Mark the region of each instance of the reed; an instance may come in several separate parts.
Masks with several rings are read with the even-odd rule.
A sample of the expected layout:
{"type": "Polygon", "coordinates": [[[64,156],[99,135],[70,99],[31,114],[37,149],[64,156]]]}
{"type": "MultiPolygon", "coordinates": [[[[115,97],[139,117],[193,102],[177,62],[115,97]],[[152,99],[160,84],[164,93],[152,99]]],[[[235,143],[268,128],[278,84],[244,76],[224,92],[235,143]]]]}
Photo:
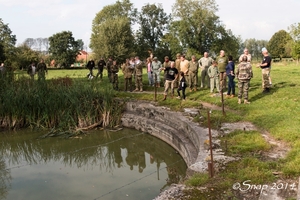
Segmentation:
{"type": "Polygon", "coordinates": [[[122,108],[121,101],[115,99],[115,93],[111,87],[99,88],[95,83],[91,82],[85,83],[84,80],[67,78],[69,77],[51,79],[46,81],[38,81],[32,80],[23,76],[14,79],[13,81],[3,77],[0,80],[1,87],[0,92],[0,126],[5,128],[14,129],[28,127],[32,127],[45,128],[61,130],[72,130],[77,132],[98,126],[107,127],[113,127],[118,125],[122,108]]]}

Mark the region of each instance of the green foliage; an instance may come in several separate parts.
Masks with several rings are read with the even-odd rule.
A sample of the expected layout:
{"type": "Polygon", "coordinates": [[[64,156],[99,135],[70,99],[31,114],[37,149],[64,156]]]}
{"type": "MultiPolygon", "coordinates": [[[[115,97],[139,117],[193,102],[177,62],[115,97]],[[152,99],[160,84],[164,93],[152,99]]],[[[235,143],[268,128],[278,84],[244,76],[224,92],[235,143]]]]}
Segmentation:
{"type": "Polygon", "coordinates": [[[288,54],[287,49],[286,51],[287,43],[292,40],[291,36],[284,30],[280,30],[273,35],[268,43],[267,48],[268,50],[271,54],[273,58],[276,58],[291,57],[291,54],[288,54]]]}
{"type": "Polygon", "coordinates": [[[6,61],[6,64],[10,65],[14,58],[15,47],[14,46],[16,42],[16,36],[12,34],[12,32],[7,23],[6,25],[0,17],[0,62],[2,62],[6,61]]]}
{"type": "MultiPolygon", "coordinates": [[[[166,31],[168,30],[168,27],[171,17],[166,14],[163,9],[161,4],[156,5],[154,4],[145,4],[147,5],[143,6],[141,11],[139,14],[137,23],[138,23],[140,27],[138,31],[137,32],[137,36],[138,40],[137,47],[141,47],[144,49],[138,49],[138,53],[146,49],[152,49],[155,55],[159,55],[161,54],[157,54],[156,49],[161,41],[161,39],[166,31]]],[[[162,54],[165,55],[167,54],[162,54]]]]}
{"type": "Polygon", "coordinates": [[[103,57],[107,58],[110,56],[116,57],[118,61],[123,61],[135,52],[133,52],[133,36],[131,26],[135,19],[136,13],[136,9],[133,8],[133,4],[128,0],[123,0],[122,2],[118,1],[114,4],[106,6],[97,14],[93,21],[92,27],[92,31],[90,47],[96,55],[100,55],[103,57]]]}
{"type": "Polygon", "coordinates": [[[79,54],[79,52],[82,48],[83,43],[82,40],[77,40],[76,42],[71,31],[63,31],[62,32],[54,34],[53,36],[49,37],[49,45],[50,43],[49,53],[51,54],[51,58],[57,63],[61,66],[65,67],[66,68],[70,67],[70,65],[74,63],[77,55],[79,54]]]}
{"type": "Polygon", "coordinates": [[[28,66],[33,62],[37,63],[39,60],[39,59],[41,56],[38,52],[33,50],[29,47],[26,45],[24,44],[16,48],[16,57],[15,61],[19,67],[17,68],[22,69],[27,69],[28,66]]]}
{"type": "Polygon", "coordinates": [[[299,59],[300,57],[300,23],[296,24],[294,24],[289,27],[290,34],[293,40],[294,41],[290,43],[291,48],[292,46],[292,50],[291,54],[292,54],[294,58],[299,59]]]}
{"type": "Polygon", "coordinates": [[[90,48],[91,47],[96,55],[100,55],[106,57],[112,56],[117,59],[118,62],[123,61],[131,55],[133,45],[132,47],[133,38],[129,19],[126,17],[120,17],[112,19],[108,19],[99,26],[96,34],[95,31],[92,35],[90,48]]]}

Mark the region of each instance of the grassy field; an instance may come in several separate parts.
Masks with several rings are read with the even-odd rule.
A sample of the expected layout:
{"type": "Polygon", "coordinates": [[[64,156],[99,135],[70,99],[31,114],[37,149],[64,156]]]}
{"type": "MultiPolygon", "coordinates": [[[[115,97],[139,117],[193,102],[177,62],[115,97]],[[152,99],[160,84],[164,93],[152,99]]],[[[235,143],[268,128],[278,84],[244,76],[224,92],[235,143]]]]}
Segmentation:
{"type": "MultiPolygon", "coordinates": [[[[253,65],[254,76],[250,83],[249,100],[252,104],[246,105],[237,103],[237,98],[225,99],[225,105],[228,109],[225,116],[220,110],[212,110],[211,119],[213,128],[219,128],[222,122],[230,122],[247,121],[251,122],[255,125],[262,131],[267,131],[277,140],[286,143],[291,149],[286,158],[274,161],[265,160],[257,152],[264,151],[268,151],[272,148],[270,144],[266,143],[259,131],[257,132],[235,132],[225,137],[228,142],[228,155],[237,155],[243,159],[233,162],[212,181],[219,183],[218,187],[221,188],[231,187],[235,181],[248,180],[252,180],[257,183],[268,183],[276,179],[271,171],[278,171],[283,173],[282,178],[292,178],[300,175],[300,98],[299,94],[300,80],[300,66],[295,63],[273,63],[271,74],[273,85],[270,94],[262,94],[261,82],[261,69],[257,68],[253,65]],[[243,169],[237,173],[236,168],[243,169]]],[[[159,105],[169,107],[173,110],[181,110],[185,107],[193,107],[200,108],[202,112],[202,117],[196,117],[195,121],[205,126],[207,125],[206,110],[202,107],[201,102],[206,102],[216,106],[221,106],[220,97],[211,97],[209,93],[209,89],[202,89],[196,92],[189,92],[187,89],[187,101],[183,101],[173,98],[168,98],[163,102],[163,88],[158,88],[159,93],[157,99],[159,105]]],[[[104,80],[102,81],[95,79],[88,81],[86,77],[88,70],[84,69],[78,70],[70,70],[49,70],[48,74],[46,78],[49,79],[68,76],[68,77],[82,79],[84,84],[89,84],[92,82],[100,87],[107,87],[108,81],[106,71],[104,73],[104,80]]],[[[154,88],[149,86],[146,73],[144,76],[143,82],[145,86],[143,93],[137,92],[122,92],[124,83],[122,73],[119,73],[119,85],[120,91],[117,95],[122,98],[133,98],[154,101],[154,88]]],[[[196,186],[213,182],[204,175],[197,175],[191,178],[188,184],[196,186]]],[[[21,75],[25,72],[17,72],[21,75]]],[[[236,93],[238,92],[236,87],[236,93]]]]}

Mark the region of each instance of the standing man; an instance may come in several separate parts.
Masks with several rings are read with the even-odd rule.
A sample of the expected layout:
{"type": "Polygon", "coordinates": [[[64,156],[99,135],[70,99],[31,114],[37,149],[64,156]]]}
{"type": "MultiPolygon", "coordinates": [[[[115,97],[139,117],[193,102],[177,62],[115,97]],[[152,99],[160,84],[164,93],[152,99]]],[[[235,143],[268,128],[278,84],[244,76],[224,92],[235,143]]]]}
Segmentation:
{"type": "Polygon", "coordinates": [[[87,64],[87,69],[89,69],[89,73],[88,78],[91,79],[93,78],[93,68],[95,67],[95,63],[93,59],[90,59],[88,63],[87,64]]]}
{"type": "Polygon", "coordinates": [[[189,73],[188,75],[189,69],[189,61],[185,59],[185,55],[181,55],[180,70],[181,71],[184,73],[185,78],[188,83],[189,83],[189,73]]]}
{"type": "Polygon", "coordinates": [[[198,61],[199,65],[199,66],[201,69],[201,88],[204,88],[205,84],[205,82],[207,83],[207,87],[210,88],[210,79],[208,75],[208,68],[212,65],[213,59],[210,57],[209,56],[208,52],[204,52],[204,56],[198,61]]]}
{"type": "MultiPolygon", "coordinates": [[[[168,56],[165,56],[164,58],[164,62],[162,67],[165,68],[172,66],[171,65],[171,61],[170,61],[168,56]]],[[[165,82],[166,78],[166,71],[164,71],[164,80],[163,78],[162,82],[165,82]]]]}
{"type": "Polygon", "coordinates": [[[242,62],[238,65],[237,69],[236,74],[238,81],[238,104],[241,104],[242,96],[244,96],[244,104],[250,104],[250,102],[248,100],[248,92],[249,88],[250,80],[253,76],[252,67],[250,63],[250,62],[247,61],[247,57],[245,54],[242,58],[242,62]]]}
{"type": "Polygon", "coordinates": [[[134,71],[134,67],[129,63],[129,59],[126,59],[125,63],[121,66],[124,76],[125,81],[124,82],[124,91],[132,91],[132,76],[134,71]]]}
{"type": "MultiPolygon", "coordinates": [[[[179,53],[176,54],[175,67],[178,71],[179,74],[180,71],[180,66],[181,58],[181,54],[179,53]]],[[[178,75],[174,83],[174,88],[178,88],[179,82],[179,77],[178,75]]]]}
{"type": "Polygon", "coordinates": [[[113,64],[112,56],[111,58],[110,56],[106,64],[107,69],[108,77],[110,84],[112,82],[111,77],[111,67],[113,64]]]}
{"type": "Polygon", "coordinates": [[[197,91],[197,82],[198,66],[198,61],[197,63],[196,58],[194,55],[190,58],[192,59],[189,63],[189,83],[190,91],[197,91]]]}
{"type": "Polygon", "coordinates": [[[263,48],[262,51],[262,53],[264,57],[262,63],[257,66],[258,68],[259,66],[262,70],[262,81],[263,93],[269,93],[270,91],[270,87],[269,76],[271,64],[272,58],[270,57],[266,48],[263,48]]]}
{"type": "Polygon", "coordinates": [[[102,56],[97,64],[98,70],[98,72],[96,76],[97,79],[100,74],[100,80],[102,80],[103,74],[103,70],[106,65],[106,63],[103,58],[102,56]]]}
{"type": "Polygon", "coordinates": [[[247,62],[251,63],[249,62],[251,62],[251,58],[252,58],[250,53],[249,52],[247,48],[246,49],[245,47],[244,52],[241,56],[240,54],[239,61],[239,62],[243,62],[242,61],[243,56],[247,56],[247,62]]]}
{"type": "Polygon", "coordinates": [[[45,80],[45,73],[47,73],[47,67],[43,59],[42,58],[39,64],[38,63],[36,70],[38,74],[38,80],[45,80]]]}
{"type": "Polygon", "coordinates": [[[174,95],[174,83],[176,80],[178,76],[178,71],[175,67],[175,63],[174,62],[170,62],[170,66],[165,67],[161,70],[164,70],[166,75],[165,78],[165,84],[164,97],[163,101],[167,100],[166,99],[169,88],[171,88],[171,92],[172,98],[174,95]]]}
{"type": "Polygon", "coordinates": [[[226,67],[228,63],[228,59],[225,55],[225,51],[221,49],[220,54],[216,59],[217,64],[218,62],[218,69],[220,74],[219,79],[220,77],[220,89],[222,93],[224,88],[226,89],[226,76],[227,78],[226,71],[226,67]]]}
{"type": "Polygon", "coordinates": [[[111,72],[111,82],[113,86],[114,91],[115,90],[118,90],[118,77],[119,65],[118,67],[117,63],[115,59],[112,63],[110,70],[111,72]]]}
{"type": "Polygon", "coordinates": [[[136,56],[135,59],[135,83],[136,87],[135,91],[138,91],[143,92],[143,87],[142,78],[143,72],[142,74],[143,65],[144,65],[142,61],[141,62],[138,56],[136,56]]]}
{"type": "Polygon", "coordinates": [[[160,61],[158,61],[157,57],[154,57],[152,63],[152,69],[154,81],[156,81],[156,86],[154,87],[160,87],[160,73],[162,66],[162,65],[160,61]]]}
{"type": "Polygon", "coordinates": [[[28,66],[27,72],[30,76],[33,81],[34,79],[34,77],[36,73],[36,67],[34,61],[30,66],[29,64],[29,68],[28,66]]]}

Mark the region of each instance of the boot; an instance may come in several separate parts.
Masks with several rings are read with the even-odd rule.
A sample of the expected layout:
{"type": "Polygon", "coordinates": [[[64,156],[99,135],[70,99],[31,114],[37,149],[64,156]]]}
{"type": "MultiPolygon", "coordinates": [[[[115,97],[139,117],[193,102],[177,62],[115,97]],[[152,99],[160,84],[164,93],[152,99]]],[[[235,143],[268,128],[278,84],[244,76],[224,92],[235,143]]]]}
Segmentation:
{"type": "Polygon", "coordinates": [[[167,96],[168,95],[164,95],[164,97],[163,101],[165,101],[167,96]]]}
{"type": "Polygon", "coordinates": [[[241,99],[238,99],[238,104],[241,104],[241,99]]]}
{"type": "Polygon", "coordinates": [[[245,99],[244,102],[244,104],[250,104],[250,102],[249,101],[245,99]]]}

